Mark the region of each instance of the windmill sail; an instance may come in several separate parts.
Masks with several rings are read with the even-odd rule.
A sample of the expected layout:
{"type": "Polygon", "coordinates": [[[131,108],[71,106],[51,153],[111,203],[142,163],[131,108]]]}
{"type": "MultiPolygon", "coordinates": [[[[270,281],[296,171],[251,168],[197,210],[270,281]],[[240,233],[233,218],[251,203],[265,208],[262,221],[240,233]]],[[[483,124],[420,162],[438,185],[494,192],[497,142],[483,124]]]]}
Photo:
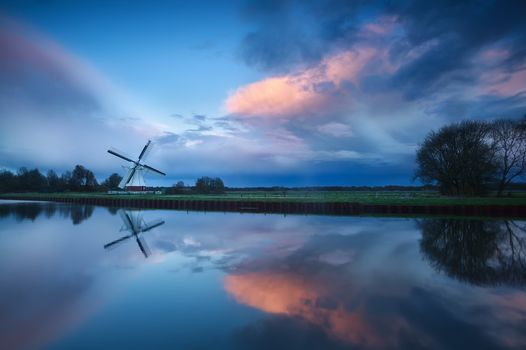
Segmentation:
{"type": "Polygon", "coordinates": [[[121,188],[125,188],[125,187],[130,181],[135,171],[135,167],[131,168],[130,167],[126,176],[122,178],[121,182],[119,183],[119,187],[121,188]]]}
{"type": "Polygon", "coordinates": [[[142,166],[146,169],[150,170],[154,172],[164,176],[165,175],[166,175],[165,173],[161,171],[147,165],[142,166]]]}
{"type": "Polygon", "coordinates": [[[157,221],[153,221],[145,225],[141,232],[146,232],[156,227],[163,225],[165,222],[162,220],[155,220],[157,221]]]}
{"type": "Polygon", "coordinates": [[[116,240],[104,245],[104,249],[107,249],[115,247],[116,244],[123,242],[133,236],[134,235],[128,235],[123,237],[122,237],[116,240]]]}
{"type": "Polygon", "coordinates": [[[107,152],[120,158],[130,162],[133,162],[133,160],[129,157],[125,155],[121,152],[112,148],[112,149],[107,150],[107,152]]]}
{"type": "Polygon", "coordinates": [[[145,160],[146,157],[149,153],[151,149],[152,144],[153,145],[150,139],[144,147],[139,156],[138,160],[145,160]]]}
{"type": "Polygon", "coordinates": [[[133,223],[130,217],[130,212],[120,209],[118,212],[123,222],[126,229],[127,230],[133,233],[136,233],[136,231],[133,225],[133,223]]]}
{"type": "Polygon", "coordinates": [[[150,250],[145,241],[142,237],[138,236],[137,236],[136,240],[139,247],[145,257],[146,258],[151,255],[151,254],[150,250]]]}

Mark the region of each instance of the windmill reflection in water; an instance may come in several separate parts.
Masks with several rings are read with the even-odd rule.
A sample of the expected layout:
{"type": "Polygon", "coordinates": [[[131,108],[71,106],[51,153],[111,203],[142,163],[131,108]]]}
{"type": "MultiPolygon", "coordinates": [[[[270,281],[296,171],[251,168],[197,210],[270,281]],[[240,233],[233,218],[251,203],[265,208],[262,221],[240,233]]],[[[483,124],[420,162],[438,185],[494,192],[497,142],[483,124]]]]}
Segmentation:
{"type": "Polygon", "coordinates": [[[149,249],[145,241],[142,236],[142,234],[166,223],[160,219],[146,223],[143,218],[142,211],[135,211],[120,209],[118,212],[123,222],[123,226],[121,227],[120,232],[128,231],[130,234],[104,245],[104,249],[111,249],[115,247],[119,244],[131,238],[135,238],[140,249],[146,258],[151,254],[149,249]]]}

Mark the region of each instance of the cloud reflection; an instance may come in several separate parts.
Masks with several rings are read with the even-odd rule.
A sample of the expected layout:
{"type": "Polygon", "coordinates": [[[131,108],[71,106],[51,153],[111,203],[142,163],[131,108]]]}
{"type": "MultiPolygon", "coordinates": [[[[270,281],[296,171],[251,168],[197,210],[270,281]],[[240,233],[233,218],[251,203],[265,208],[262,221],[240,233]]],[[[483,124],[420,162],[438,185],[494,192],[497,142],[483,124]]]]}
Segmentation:
{"type": "MultiPolygon", "coordinates": [[[[148,231],[147,239],[154,259],[142,259],[134,243],[108,254],[100,247],[110,241],[108,228],[116,228],[126,211],[95,210],[91,218],[75,226],[65,223],[70,217],[61,217],[60,208],[41,203],[25,203],[26,209],[0,210],[7,234],[0,235],[0,245],[3,249],[0,267],[0,323],[10,325],[0,332],[11,348],[24,348],[28,343],[40,345],[70,335],[73,327],[81,333],[87,331],[80,321],[90,323],[90,309],[104,319],[116,310],[99,305],[115,297],[120,309],[117,319],[128,316],[124,310],[133,310],[135,317],[140,317],[154,304],[168,320],[184,306],[172,302],[187,293],[204,310],[192,319],[185,317],[176,324],[183,340],[193,342],[196,326],[204,323],[202,317],[217,317],[225,327],[221,336],[231,342],[228,348],[275,349],[422,349],[506,348],[520,349],[525,347],[526,297],[520,277],[524,275],[523,260],[524,222],[447,220],[443,219],[423,220],[383,218],[261,215],[161,211],[166,223],[148,231]],[[10,219],[18,210],[30,219],[38,217],[37,225],[27,220],[18,223],[10,219]],[[221,311],[215,316],[208,310],[219,306],[221,311]],[[28,339],[12,329],[23,329],[28,339]],[[143,295],[156,295],[155,303],[143,295]],[[132,308],[143,302],[149,307],[132,308]],[[39,206],[36,217],[33,204],[39,206]],[[224,318],[224,310],[233,315],[224,318]],[[120,298],[123,292],[131,297],[120,298]]],[[[139,228],[143,218],[136,211],[131,213],[139,228]]],[[[165,333],[152,323],[151,329],[165,333]]]]}
{"type": "MultiPolygon", "coordinates": [[[[264,324],[247,326],[237,335],[245,345],[254,343],[254,338],[247,339],[248,334],[267,344],[275,344],[275,340],[263,338],[263,334],[272,335],[270,330],[263,331],[261,327],[272,327],[269,323],[278,322],[287,316],[291,322],[298,319],[322,330],[331,342],[325,348],[339,348],[342,341],[353,348],[376,349],[410,349],[414,348],[463,349],[466,345],[483,348],[522,348],[526,343],[526,338],[520,330],[526,319],[526,293],[517,291],[485,289],[477,290],[463,283],[455,284],[436,277],[425,267],[407,263],[408,248],[405,243],[394,241],[386,235],[372,235],[364,234],[346,237],[338,236],[312,237],[294,253],[278,260],[274,259],[247,263],[225,278],[225,289],[237,302],[270,314],[264,324]],[[511,308],[511,299],[516,301],[511,308]]],[[[454,225],[460,229],[455,232],[464,243],[461,249],[448,248],[451,255],[464,253],[466,262],[477,258],[477,249],[481,246],[492,247],[491,253],[495,255],[495,246],[499,249],[496,253],[503,265],[493,270],[493,277],[500,284],[513,285],[519,281],[517,277],[526,271],[518,260],[517,241],[513,241],[514,249],[507,245],[507,238],[520,233],[507,231],[511,227],[521,227],[522,223],[496,222],[476,224],[456,219],[454,225]],[[486,244],[489,227],[495,230],[489,239],[493,244],[486,244]],[[516,263],[513,269],[508,268],[511,261],[516,263]],[[504,258],[502,252],[509,253],[504,258]]],[[[478,282],[486,266],[473,264],[463,272],[462,282],[478,282]]],[[[423,241],[430,239],[428,230],[423,230],[423,241]]],[[[434,220],[426,225],[441,229],[434,220]]]]}

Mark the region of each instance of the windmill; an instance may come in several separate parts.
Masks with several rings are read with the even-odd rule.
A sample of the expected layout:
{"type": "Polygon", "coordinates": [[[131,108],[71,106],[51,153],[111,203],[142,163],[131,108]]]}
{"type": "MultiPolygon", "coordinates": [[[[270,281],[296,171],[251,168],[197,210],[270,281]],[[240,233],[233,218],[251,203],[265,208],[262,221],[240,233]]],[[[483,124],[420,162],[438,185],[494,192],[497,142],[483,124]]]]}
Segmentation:
{"type": "Polygon", "coordinates": [[[146,258],[150,255],[150,251],[141,234],[151,230],[156,227],[163,225],[165,222],[159,219],[148,223],[146,223],[142,216],[142,211],[127,211],[120,208],[119,214],[123,222],[123,225],[119,232],[126,231],[130,232],[130,234],[122,237],[114,241],[104,245],[104,249],[114,248],[116,244],[125,241],[130,238],[135,237],[137,243],[141,251],[146,258]]]}
{"type": "Polygon", "coordinates": [[[127,175],[123,178],[119,185],[119,187],[124,189],[128,191],[145,191],[144,172],[150,171],[165,176],[165,173],[147,165],[143,163],[147,156],[150,152],[153,145],[149,139],[147,143],[144,147],[136,161],[133,160],[129,157],[122,155],[122,152],[116,150],[112,148],[106,151],[111,154],[127,161],[133,164],[133,165],[127,167],[128,171],[127,175]]]}

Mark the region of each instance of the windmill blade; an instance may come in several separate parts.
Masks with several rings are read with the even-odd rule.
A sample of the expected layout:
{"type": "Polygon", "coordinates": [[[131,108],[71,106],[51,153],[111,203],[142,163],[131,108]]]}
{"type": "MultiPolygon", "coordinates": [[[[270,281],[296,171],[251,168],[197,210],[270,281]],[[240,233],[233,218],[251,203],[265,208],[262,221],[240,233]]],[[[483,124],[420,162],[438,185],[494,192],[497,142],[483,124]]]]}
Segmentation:
{"type": "Polygon", "coordinates": [[[163,172],[147,165],[142,165],[142,167],[159,174],[164,176],[167,175],[163,172]]]}
{"type": "Polygon", "coordinates": [[[163,225],[166,222],[160,219],[158,220],[156,220],[149,223],[140,231],[142,232],[146,232],[156,227],[163,225]]]}
{"type": "Polygon", "coordinates": [[[151,152],[152,148],[154,147],[154,143],[152,142],[150,142],[150,143],[143,155],[141,159],[142,159],[143,162],[146,161],[147,158],[151,152]]]}
{"type": "Polygon", "coordinates": [[[137,236],[136,240],[141,250],[145,257],[146,259],[150,254],[151,256],[151,253],[146,243],[142,237],[138,236],[137,236]]]}
{"type": "Polygon", "coordinates": [[[119,209],[119,214],[121,218],[128,230],[135,234],[137,233],[133,224],[133,222],[130,217],[127,211],[125,211],[121,209],[120,211],[119,209]]]}
{"type": "Polygon", "coordinates": [[[144,147],[140,154],[138,159],[139,161],[146,157],[150,150],[152,145],[152,143],[149,139],[147,143],[144,147]]]}
{"type": "Polygon", "coordinates": [[[107,249],[112,248],[117,244],[122,242],[128,239],[134,235],[127,235],[129,236],[125,236],[109,243],[104,245],[104,249],[107,249]]]}
{"type": "Polygon", "coordinates": [[[117,150],[112,148],[113,149],[108,149],[107,152],[111,154],[127,161],[135,163],[134,162],[134,161],[128,157],[122,154],[122,152],[118,151],[117,150]]]}
{"type": "Polygon", "coordinates": [[[132,167],[125,178],[123,178],[123,179],[119,185],[120,188],[123,188],[130,182],[134,175],[138,166],[139,165],[135,165],[133,168],[132,167]]]}
{"type": "Polygon", "coordinates": [[[118,186],[120,188],[124,189],[126,185],[129,180],[130,176],[131,171],[132,173],[132,168],[130,168],[129,167],[128,172],[125,177],[124,176],[118,186]]]}
{"type": "Polygon", "coordinates": [[[129,218],[133,227],[133,231],[137,234],[141,232],[141,226],[142,228],[144,222],[143,218],[142,211],[138,210],[133,210],[135,211],[131,211],[127,212],[129,218]]]}

